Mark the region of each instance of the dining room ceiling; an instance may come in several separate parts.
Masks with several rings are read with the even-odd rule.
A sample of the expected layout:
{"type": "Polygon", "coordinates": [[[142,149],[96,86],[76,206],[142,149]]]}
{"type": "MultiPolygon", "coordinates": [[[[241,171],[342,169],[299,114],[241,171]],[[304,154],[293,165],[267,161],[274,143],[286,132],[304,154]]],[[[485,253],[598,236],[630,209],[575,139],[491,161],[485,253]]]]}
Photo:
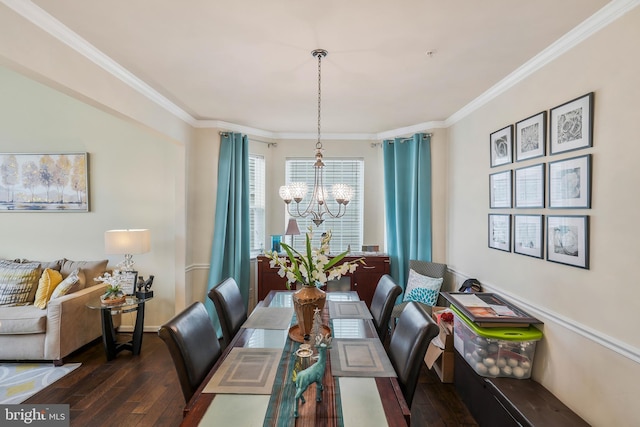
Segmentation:
{"type": "Polygon", "coordinates": [[[608,0],[456,0],[452,1],[432,0],[324,0],[234,0],[31,0],[34,4],[141,80],[196,120],[216,120],[276,133],[289,132],[315,133],[317,127],[318,63],[310,51],[319,48],[328,50],[328,55],[322,62],[322,134],[375,133],[410,127],[420,123],[446,120],[607,5],[608,0]]]}

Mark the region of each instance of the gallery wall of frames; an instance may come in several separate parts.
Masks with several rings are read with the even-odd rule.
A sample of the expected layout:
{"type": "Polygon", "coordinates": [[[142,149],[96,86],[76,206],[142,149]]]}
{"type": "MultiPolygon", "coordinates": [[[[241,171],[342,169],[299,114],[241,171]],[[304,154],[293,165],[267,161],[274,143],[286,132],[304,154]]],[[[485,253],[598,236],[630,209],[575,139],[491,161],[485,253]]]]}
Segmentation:
{"type": "Polygon", "coordinates": [[[490,167],[496,171],[489,174],[489,182],[488,244],[489,248],[537,258],[559,263],[589,269],[589,216],[585,213],[591,206],[591,184],[592,154],[588,152],[593,145],[593,115],[594,93],[590,92],[577,98],[504,127],[490,134],[490,167]],[[575,214],[553,214],[554,210],[575,210],[575,214]]]}

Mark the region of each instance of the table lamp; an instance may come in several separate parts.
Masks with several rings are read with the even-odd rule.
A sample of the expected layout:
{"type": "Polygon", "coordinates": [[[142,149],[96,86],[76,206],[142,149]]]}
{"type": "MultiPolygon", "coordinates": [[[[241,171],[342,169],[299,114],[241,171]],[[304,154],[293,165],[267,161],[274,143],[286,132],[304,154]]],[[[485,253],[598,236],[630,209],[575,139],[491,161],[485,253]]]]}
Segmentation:
{"type": "Polygon", "coordinates": [[[134,262],[132,258],[133,254],[140,254],[150,252],[150,231],[147,229],[125,229],[123,230],[109,230],[105,232],[105,254],[123,254],[125,258],[122,262],[118,264],[122,271],[133,271],[134,262]]]}
{"type": "Polygon", "coordinates": [[[293,248],[294,242],[294,236],[300,234],[300,231],[297,222],[298,221],[294,218],[290,218],[288,222],[286,230],[284,234],[286,235],[290,235],[291,237],[291,245],[293,248]]]}

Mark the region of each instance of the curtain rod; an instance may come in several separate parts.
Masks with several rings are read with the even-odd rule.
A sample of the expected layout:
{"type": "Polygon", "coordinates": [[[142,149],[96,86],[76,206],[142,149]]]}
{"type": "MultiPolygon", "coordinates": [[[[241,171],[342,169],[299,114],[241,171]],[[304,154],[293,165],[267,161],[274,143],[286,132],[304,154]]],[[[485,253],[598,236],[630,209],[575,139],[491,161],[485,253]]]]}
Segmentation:
{"type": "MultiPolygon", "coordinates": [[[[397,139],[401,142],[407,141],[412,139],[412,137],[405,137],[403,138],[386,139],[381,142],[375,142],[371,143],[371,147],[383,146],[382,145],[384,141],[390,141],[390,143],[394,143],[394,139],[397,139]]],[[[430,133],[423,133],[422,135],[426,137],[430,137],[433,135],[430,133]]]]}
{"type": "MultiPolygon", "coordinates": [[[[266,144],[268,145],[268,148],[275,147],[279,145],[275,142],[266,141],[258,139],[257,139],[253,137],[249,137],[249,140],[255,142],[266,144]]],[[[221,136],[228,137],[231,132],[225,131],[219,131],[219,135],[221,136]]]]}

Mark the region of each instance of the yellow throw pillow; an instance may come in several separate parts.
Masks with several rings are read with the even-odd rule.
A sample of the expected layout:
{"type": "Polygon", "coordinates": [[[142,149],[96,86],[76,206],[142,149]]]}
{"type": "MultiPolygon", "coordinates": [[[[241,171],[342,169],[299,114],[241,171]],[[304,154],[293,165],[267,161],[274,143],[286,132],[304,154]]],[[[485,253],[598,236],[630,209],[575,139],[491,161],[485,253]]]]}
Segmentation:
{"type": "Polygon", "coordinates": [[[49,268],[46,268],[43,273],[39,281],[39,282],[35,297],[34,305],[41,309],[45,309],[48,301],[55,288],[62,280],[62,276],[60,272],[49,268]]]}

